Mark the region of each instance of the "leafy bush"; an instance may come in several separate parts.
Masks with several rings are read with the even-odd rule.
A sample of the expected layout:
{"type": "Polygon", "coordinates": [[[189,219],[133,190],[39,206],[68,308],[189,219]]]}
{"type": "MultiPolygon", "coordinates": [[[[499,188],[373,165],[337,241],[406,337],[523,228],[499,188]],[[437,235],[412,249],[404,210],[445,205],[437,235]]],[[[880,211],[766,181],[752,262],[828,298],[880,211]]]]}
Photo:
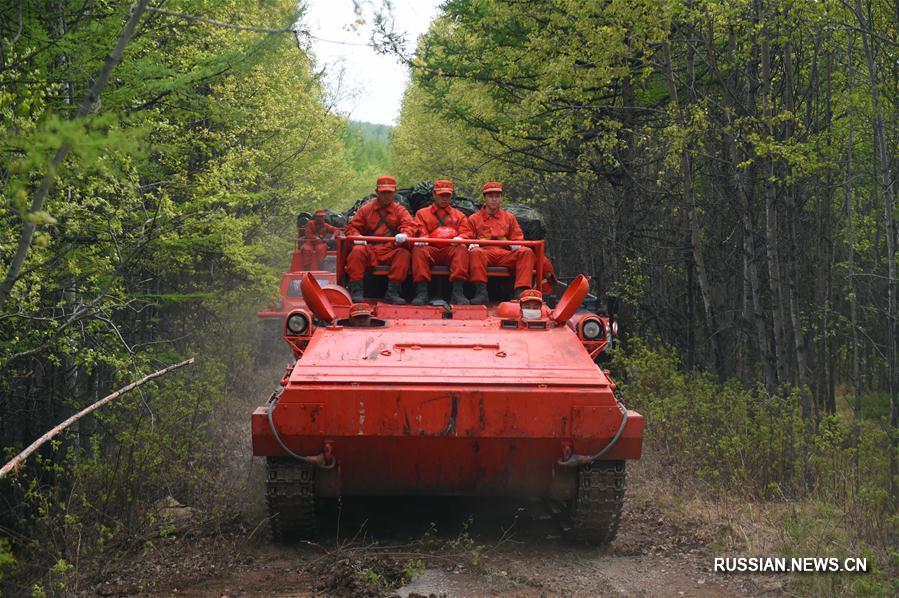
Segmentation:
{"type": "MultiPolygon", "coordinates": [[[[684,372],[679,356],[670,348],[652,348],[640,339],[631,339],[627,349],[614,352],[612,363],[625,404],[646,417],[646,450],[661,472],[682,485],[698,483],[718,495],[735,494],[763,500],[788,500],[794,507],[783,523],[784,547],[788,554],[820,554],[823,545],[856,556],[868,546],[879,547],[878,557],[883,569],[895,570],[899,562],[886,548],[899,529],[899,516],[891,509],[889,497],[889,436],[886,416],[864,418],[859,423],[844,417],[828,416],[806,422],[801,417],[801,396],[798,390],[782,395],[769,396],[763,389],[748,389],[731,380],[720,384],[705,372],[684,372]]],[[[832,577],[826,593],[859,592],[889,593],[888,587],[870,576],[846,581],[832,577]]],[[[808,589],[815,593],[825,589],[817,585],[808,589]]]]}

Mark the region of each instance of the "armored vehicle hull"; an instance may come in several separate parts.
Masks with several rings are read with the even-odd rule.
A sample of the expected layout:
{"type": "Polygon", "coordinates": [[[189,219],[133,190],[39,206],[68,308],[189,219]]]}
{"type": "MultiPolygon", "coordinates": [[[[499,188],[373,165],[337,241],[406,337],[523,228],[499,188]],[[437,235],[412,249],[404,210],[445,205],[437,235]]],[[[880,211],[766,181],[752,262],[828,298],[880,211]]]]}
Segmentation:
{"type": "Polygon", "coordinates": [[[316,502],[331,497],[355,495],[418,495],[542,497],[564,504],[574,533],[586,542],[603,543],[614,537],[624,495],[625,461],[641,457],[643,417],[624,408],[615,397],[615,384],[593,360],[608,340],[608,323],[590,313],[586,315],[605,330],[601,338],[585,338],[583,314],[574,314],[571,305],[587,283],[571,288],[554,312],[544,306],[540,319],[523,320],[516,301],[487,306],[396,306],[375,302],[371,322],[358,328],[347,319],[349,305],[340,294],[321,290],[310,275],[303,280],[303,293],[315,314],[295,312],[308,320],[299,335],[285,325],[285,335],[297,358],[267,403],[256,409],[252,417],[253,453],[268,459],[268,496],[275,536],[284,540],[315,534],[316,502]]]}

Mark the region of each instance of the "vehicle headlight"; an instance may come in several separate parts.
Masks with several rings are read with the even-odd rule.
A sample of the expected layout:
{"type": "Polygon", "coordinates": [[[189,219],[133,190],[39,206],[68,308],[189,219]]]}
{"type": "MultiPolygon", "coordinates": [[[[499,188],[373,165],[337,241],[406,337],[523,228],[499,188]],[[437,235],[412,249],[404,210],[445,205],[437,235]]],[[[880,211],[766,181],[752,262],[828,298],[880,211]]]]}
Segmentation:
{"type": "Polygon", "coordinates": [[[298,313],[290,316],[287,321],[287,329],[293,334],[299,335],[305,332],[309,325],[309,320],[304,314],[298,313]]]}
{"type": "Polygon", "coordinates": [[[600,335],[602,331],[602,327],[600,322],[596,320],[590,320],[585,323],[584,324],[582,329],[584,337],[589,340],[593,340],[597,339],[600,335]]]}

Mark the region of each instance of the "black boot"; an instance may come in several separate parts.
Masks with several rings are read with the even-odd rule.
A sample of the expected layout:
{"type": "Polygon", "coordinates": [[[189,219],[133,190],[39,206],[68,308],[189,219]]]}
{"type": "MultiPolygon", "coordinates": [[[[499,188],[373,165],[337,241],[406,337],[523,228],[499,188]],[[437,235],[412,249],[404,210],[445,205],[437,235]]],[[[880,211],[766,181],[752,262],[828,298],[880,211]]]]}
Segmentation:
{"type": "Polygon", "coordinates": [[[386,303],[397,305],[405,305],[406,301],[400,294],[400,283],[393,281],[389,281],[384,299],[386,303]]]}
{"type": "Polygon", "coordinates": [[[471,299],[470,303],[476,305],[485,305],[489,300],[486,283],[475,283],[476,291],[475,296],[471,299]]]}
{"type": "Polygon", "coordinates": [[[412,305],[421,306],[426,305],[428,298],[428,281],[421,281],[416,283],[416,292],[415,296],[411,302],[412,305]]]}
{"type": "Polygon", "coordinates": [[[460,305],[469,305],[470,301],[465,297],[463,287],[464,281],[460,280],[452,281],[452,287],[451,304],[460,305]]]}
{"type": "Polygon", "coordinates": [[[526,287],[522,286],[524,287],[519,287],[515,289],[514,295],[514,299],[516,300],[520,300],[522,292],[529,289],[529,287],[526,287]]]}
{"type": "Polygon", "coordinates": [[[352,303],[359,303],[364,301],[363,292],[363,280],[358,280],[356,281],[349,281],[347,288],[351,296],[352,303]]]}

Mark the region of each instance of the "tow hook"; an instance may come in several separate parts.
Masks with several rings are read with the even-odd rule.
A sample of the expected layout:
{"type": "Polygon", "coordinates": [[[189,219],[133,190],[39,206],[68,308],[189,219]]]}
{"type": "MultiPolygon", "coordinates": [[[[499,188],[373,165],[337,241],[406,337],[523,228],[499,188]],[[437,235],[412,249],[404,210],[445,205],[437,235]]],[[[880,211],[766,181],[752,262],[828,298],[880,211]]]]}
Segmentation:
{"type": "Polygon", "coordinates": [[[333,469],[336,464],[336,460],[333,454],[333,441],[325,441],[323,452],[318,454],[318,455],[307,457],[308,461],[313,464],[322,469],[333,469]]]}
{"type": "Polygon", "coordinates": [[[565,467],[576,467],[593,461],[591,458],[586,456],[573,454],[573,452],[571,444],[566,442],[562,444],[562,458],[556,463],[560,466],[565,467]]]}
{"type": "Polygon", "coordinates": [[[565,467],[575,467],[588,464],[593,462],[596,458],[588,456],[568,454],[569,456],[558,461],[558,465],[565,467]]]}
{"type": "Polygon", "coordinates": [[[626,427],[628,419],[628,412],[619,401],[617,405],[622,415],[622,419],[617,431],[608,444],[597,453],[593,455],[589,455],[571,454],[570,447],[568,458],[564,457],[564,444],[563,447],[563,458],[558,461],[558,465],[565,467],[575,467],[590,464],[599,459],[614,447],[621,437],[626,427]]]}
{"type": "Polygon", "coordinates": [[[571,444],[567,442],[562,442],[562,457],[559,463],[567,461],[571,457],[572,453],[572,448],[571,444]]]}
{"type": "Polygon", "coordinates": [[[325,462],[323,467],[327,469],[333,468],[336,464],[336,460],[333,455],[333,442],[329,440],[324,443],[324,451],[323,453],[325,462]]]}

